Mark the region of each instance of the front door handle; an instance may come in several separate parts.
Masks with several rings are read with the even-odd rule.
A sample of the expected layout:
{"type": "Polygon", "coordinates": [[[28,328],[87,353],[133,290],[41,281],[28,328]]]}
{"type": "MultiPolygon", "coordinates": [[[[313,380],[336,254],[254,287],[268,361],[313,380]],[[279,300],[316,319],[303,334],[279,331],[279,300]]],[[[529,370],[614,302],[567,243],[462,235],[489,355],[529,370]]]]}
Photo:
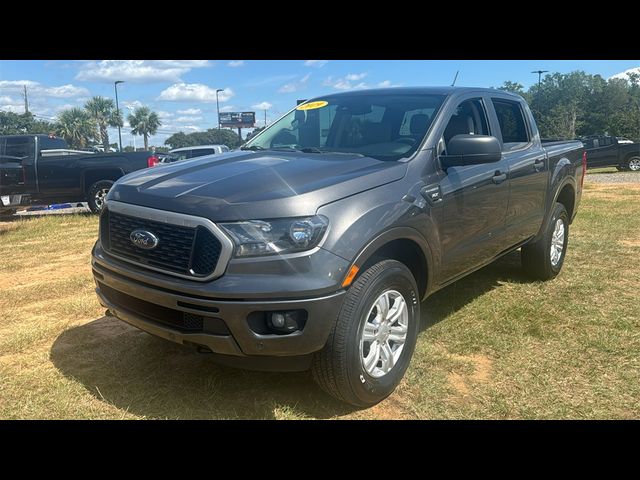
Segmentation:
{"type": "Polygon", "coordinates": [[[534,163],[534,168],[536,171],[537,172],[541,171],[544,167],[545,166],[544,159],[536,159],[534,163]]]}
{"type": "Polygon", "coordinates": [[[492,178],[493,183],[495,184],[499,184],[503,182],[507,179],[507,174],[505,173],[501,173],[500,171],[496,171],[493,177],[492,178]]]}

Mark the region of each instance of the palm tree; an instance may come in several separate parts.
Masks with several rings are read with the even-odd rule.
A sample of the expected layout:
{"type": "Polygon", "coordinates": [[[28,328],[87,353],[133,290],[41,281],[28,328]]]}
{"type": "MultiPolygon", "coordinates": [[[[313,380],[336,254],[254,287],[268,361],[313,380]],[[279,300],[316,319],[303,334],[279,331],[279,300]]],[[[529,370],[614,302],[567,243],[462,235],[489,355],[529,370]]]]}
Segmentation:
{"type": "Polygon", "coordinates": [[[157,114],[145,106],[134,109],[133,114],[129,114],[128,121],[132,129],[131,132],[134,135],[142,135],[144,139],[144,144],[145,150],[148,150],[148,137],[155,134],[157,130],[162,124],[157,114]]]}
{"type": "Polygon", "coordinates": [[[109,152],[109,144],[108,127],[122,127],[123,123],[121,115],[116,111],[115,102],[111,99],[99,96],[95,96],[86,102],[84,108],[95,120],[99,128],[101,139],[105,152],[109,152]]]}
{"type": "Polygon", "coordinates": [[[63,137],[72,148],[82,148],[87,147],[90,142],[94,141],[98,134],[97,126],[93,118],[83,109],[75,107],[70,109],[64,110],[59,113],[55,128],[57,134],[63,137]]]}

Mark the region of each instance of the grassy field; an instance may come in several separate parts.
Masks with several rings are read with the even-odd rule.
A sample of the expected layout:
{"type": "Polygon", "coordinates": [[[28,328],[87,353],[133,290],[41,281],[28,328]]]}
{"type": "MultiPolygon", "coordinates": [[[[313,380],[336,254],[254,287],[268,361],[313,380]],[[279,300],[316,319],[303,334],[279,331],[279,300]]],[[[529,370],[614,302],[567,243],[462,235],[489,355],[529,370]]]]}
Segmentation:
{"type": "Polygon", "coordinates": [[[397,391],[380,405],[359,411],[333,400],[314,385],[308,374],[257,373],[216,366],[207,356],[153,337],[104,315],[94,295],[88,254],[97,234],[97,218],[85,215],[43,217],[0,224],[0,418],[286,418],[431,419],[640,418],[640,302],[637,294],[640,281],[640,184],[590,185],[587,181],[585,196],[570,234],[570,245],[562,274],[550,283],[531,282],[521,274],[517,252],[437,293],[422,305],[424,327],[410,369],[397,391]]]}

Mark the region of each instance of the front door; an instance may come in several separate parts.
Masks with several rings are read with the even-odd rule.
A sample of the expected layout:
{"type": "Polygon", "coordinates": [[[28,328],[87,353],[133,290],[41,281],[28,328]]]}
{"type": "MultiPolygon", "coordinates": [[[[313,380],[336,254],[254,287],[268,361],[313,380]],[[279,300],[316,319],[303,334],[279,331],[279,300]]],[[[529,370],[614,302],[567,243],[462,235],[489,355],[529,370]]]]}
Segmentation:
{"type": "MultiPolygon", "coordinates": [[[[507,161],[503,158],[500,162],[467,166],[449,167],[440,184],[443,214],[440,232],[443,254],[442,269],[439,284],[453,279],[489,260],[499,253],[501,245],[499,238],[504,231],[509,192],[507,161]]],[[[444,131],[443,140],[445,152],[447,142],[456,134],[471,134],[494,135],[490,130],[485,103],[482,98],[471,98],[460,103],[451,117],[444,131]]]]}

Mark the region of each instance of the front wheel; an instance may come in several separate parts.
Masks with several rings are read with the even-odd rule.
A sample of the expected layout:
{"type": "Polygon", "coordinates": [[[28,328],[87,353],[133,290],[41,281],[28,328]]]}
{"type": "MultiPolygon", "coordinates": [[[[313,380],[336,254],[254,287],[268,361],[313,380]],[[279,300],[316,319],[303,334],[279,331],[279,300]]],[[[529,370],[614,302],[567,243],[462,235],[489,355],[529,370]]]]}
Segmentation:
{"type": "Polygon", "coordinates": [[[106,197],[108,193],[114,182],[110,180],[101,180],[96,182],[90,186],[87,194],[88,198],[87,199],[88,206],[93,213],[100,213],[103,208],[105,204],[106,197]]]}
{"type": "Polygon", "coordinates": [[[640,171],[640,157],[631,157],[627,162],[627,168],[632,171],[640,171]]]}
{"type": "Polygon", "coordinates": [[[416,344],[420,319],[418,290],[413,275],[405,265],[395,260],[383,260],[366,270],[349,289],[337,320],[334,325],[324,349],[315,356],[312,368],[313,377],[320,387],[338,399],[358,407],[369,407],[381,401],[392,393],[402,378],[410,362],[416,344]]]}
{"type": "Polygon", "coordinates": [[[569,225],[568,213],[564,205],[556,203],[552,212],[551,220],[542,236],[542,238],[534,243],[528,244],[522,247],[521,252],[521,259],[524,270],[533,277],[540,280],[549,280],[555,278],[561,270],[566,253],[568,243],[569,225]]]}

